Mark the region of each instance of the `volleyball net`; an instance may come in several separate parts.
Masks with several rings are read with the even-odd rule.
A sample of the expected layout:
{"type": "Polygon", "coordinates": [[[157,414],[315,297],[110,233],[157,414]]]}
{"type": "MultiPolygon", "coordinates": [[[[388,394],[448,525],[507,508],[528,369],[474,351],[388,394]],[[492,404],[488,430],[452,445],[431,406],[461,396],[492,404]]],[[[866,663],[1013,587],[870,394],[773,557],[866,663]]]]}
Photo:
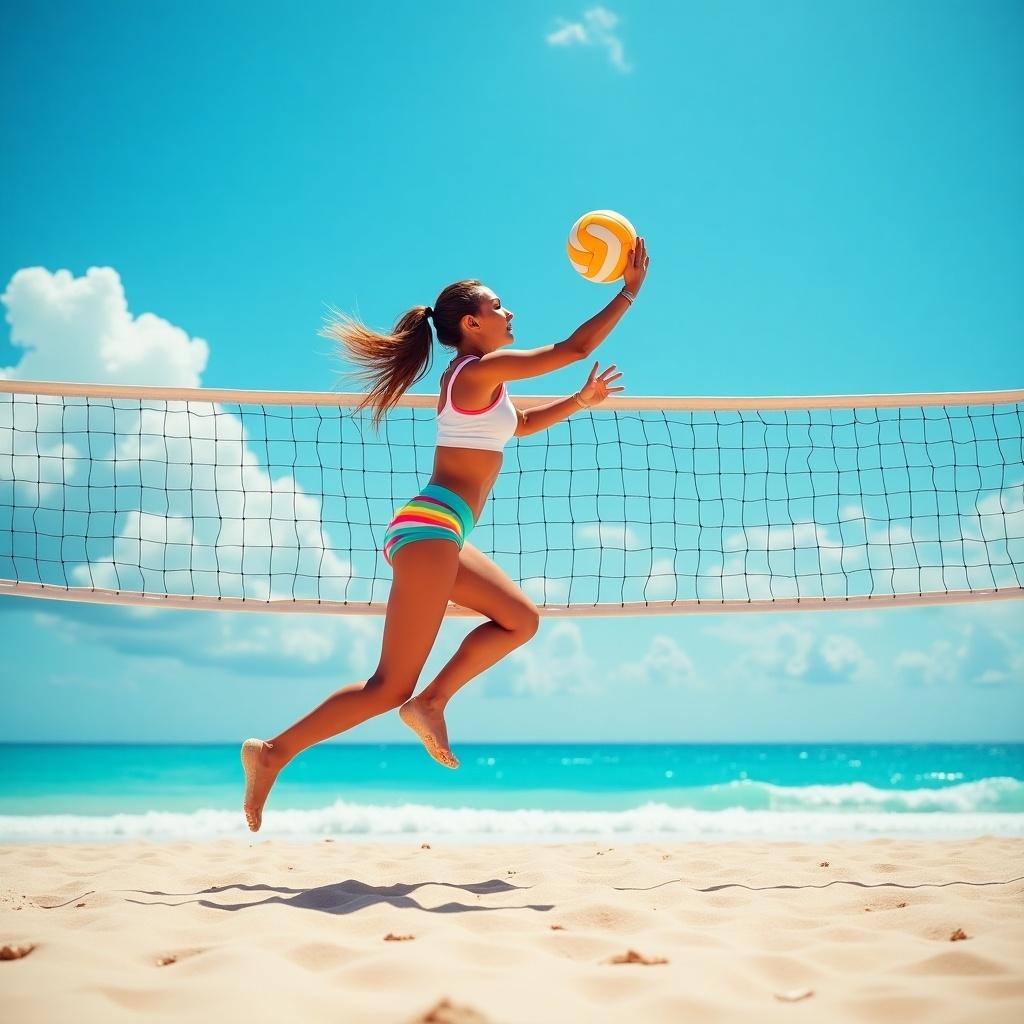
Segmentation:
{"type": "MultiPolygon", "coordinates": [[[[1024,390],[933,395],[784,398],[619,398],[507,445],[501,474],[470,539],[518,582],[547,615],[754,611],[877,606],[1020,597],[1024,575],[1024,390]]],[[[380,614],[385,608],[392,575],[379,550],[389,518],[431,477],[437,396],[405,395],[375,435],[367,413],[353,410],[362,395],[218,391],[0,381],[0,594],[206,609],[380,614]]],[[[554,395],[515,398],[520,409],[551,402],[554,395]]]]}

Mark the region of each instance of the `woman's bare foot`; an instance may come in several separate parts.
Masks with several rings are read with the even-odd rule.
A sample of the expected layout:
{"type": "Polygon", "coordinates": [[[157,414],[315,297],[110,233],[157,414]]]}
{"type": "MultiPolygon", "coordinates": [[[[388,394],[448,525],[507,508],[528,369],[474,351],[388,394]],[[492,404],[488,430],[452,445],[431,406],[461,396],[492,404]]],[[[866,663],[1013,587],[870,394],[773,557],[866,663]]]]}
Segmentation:
{"type": "Polygon", "coordinates": [[[419,736],[430,756],[443,765],[452,769],[459,768],[459,762],[450,749],[442,710],[434,707],[420,698],[412,698],[399,709],[399,714],[403,722],[419,736]]]}
{"type": "Polygon", "coordinates": [[[272,745],[259,739],[251,738],[243,742],[241,749],[241,759],[245,775],[244,811],[250,831],[256,832],[261,828],[263,807],[280,770],[280,765],[272,758],[272,745]]]}

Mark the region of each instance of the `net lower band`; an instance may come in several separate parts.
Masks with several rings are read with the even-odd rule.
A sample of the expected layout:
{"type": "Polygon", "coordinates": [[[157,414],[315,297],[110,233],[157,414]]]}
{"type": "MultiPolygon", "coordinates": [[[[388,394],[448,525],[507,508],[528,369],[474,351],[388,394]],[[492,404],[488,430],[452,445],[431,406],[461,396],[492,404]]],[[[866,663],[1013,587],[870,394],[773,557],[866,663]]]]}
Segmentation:
{"type": "MultiPolygon", "coordinates": [[[[1024,462],[1021,391],[962,395],[803,400],[751,399],[708,409],[707,400],[645,399],[614,401],[507,445],[501,474],[470,541],[497,561],[547,614],[710,611],[901,603],[1020,596],[1024,571],[1024,462]]],[[[374,435],[366,413],[352,413],[359,396],[189,392],[0,381],[0,593],[255,610],[382,612],[392,576],[380,550],[388,522],[429,480],[435,443],[434,397],[407,395],[374,435]]],[[[554,399],[522,398],[521,408],[554,399]]]]}

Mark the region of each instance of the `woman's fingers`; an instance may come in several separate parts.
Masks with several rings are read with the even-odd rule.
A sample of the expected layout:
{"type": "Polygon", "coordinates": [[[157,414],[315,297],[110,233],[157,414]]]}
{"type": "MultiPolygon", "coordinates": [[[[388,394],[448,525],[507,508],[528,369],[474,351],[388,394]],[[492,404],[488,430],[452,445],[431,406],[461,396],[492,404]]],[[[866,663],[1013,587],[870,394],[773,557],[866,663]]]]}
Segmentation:
{"type": "Polygon", "coordinates": [[[614,372],[618,364],[612,364],[603,371],[599,376],[595,376],[599,363],[596,361],[588,379],[588,385],[593,384],[596,391],[605,393],[602,397],[606,397],[608,394],[625,390],[624,386],[616,387],[609,387],[610,384],[623,376],[622,371],[614,372]]]}
{"type": "Polygon", "coordinates": [[[627,263],[638,269],[643,269],[649,261],[649,257],[647,253],[646,242],[642,236],[638,236],[633,246],[628,252],[627,263]]]}
{"type": "Polygon", "coordinates": [[[633,265],[638,269],[644,269],[649,261],[649,257],[646,248],[646,240],[641,236],[636,239],[635,247],[630,252],[633,265]]]}

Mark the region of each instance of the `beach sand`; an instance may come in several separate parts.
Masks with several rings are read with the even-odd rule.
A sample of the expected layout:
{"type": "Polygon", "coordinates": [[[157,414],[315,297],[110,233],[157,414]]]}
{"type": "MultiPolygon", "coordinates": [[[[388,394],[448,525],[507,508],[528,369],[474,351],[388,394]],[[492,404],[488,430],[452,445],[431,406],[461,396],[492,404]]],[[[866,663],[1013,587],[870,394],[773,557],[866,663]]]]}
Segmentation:
{"type": "Polygon", "coordinates": [[[0,847],[0,947],[33,948],[24,956],[0,960],[0,1019],[17,1024],[40,1021],[319,1021],[458,1024],[541,1022],[878,1021],[1020,1022],[1024,1013],[1024,840],[987,837],[969,841],[758,842],[625,845],[609,842],[537,846],[355,843],[342,839],[304,844],[245,840],[92,846],[39,844],[0,847]]]}

